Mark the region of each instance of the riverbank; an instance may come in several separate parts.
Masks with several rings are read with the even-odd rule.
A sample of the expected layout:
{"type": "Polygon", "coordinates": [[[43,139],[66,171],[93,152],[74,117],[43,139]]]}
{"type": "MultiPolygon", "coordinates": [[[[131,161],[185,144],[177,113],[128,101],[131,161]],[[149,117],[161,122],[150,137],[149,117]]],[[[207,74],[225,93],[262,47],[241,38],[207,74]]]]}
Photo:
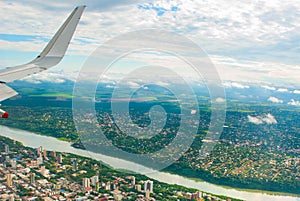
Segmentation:
{"type": "Polygon", "coordinates": [[[187,178],[192,179],[199,179],[199,181],[204,181],[225,187],[239,189],[247,191],[251,190],[252,191],[259,191],[271,194],[285,194],[295,196],[299,196],[299,189],[291,188],[289,190],[288,185],[284,188],[279,188],[281,187],[276,186],[276,183],[269,182],[265,182],[264,184],[254,182],[249,184],[250,183],[243,183],[239,180],[235,180],[235,182],[233,182],[227,178],[217,178],[213,177],[210,173],[202,170],[192,170],[188,167],[184,167],[181,163],[181,165],[175,163],[175,164],[172,165],[163,170],[164,171],[174,174],[180,175],[187,178]]]}
{"type": "MultiPolygon", "coordinates": [[[[61,141],[55,138],[46,136],[39,135],[29,132],[10,128],[4,126],[0,126],[1,135],[11,138],[17,141],[21,141],[25,146],[34,147],[43,146],[47,150],[52,150],[72,153],[74,154],[88,157],[103,161],[103,162],[108,164],[114,168],[125,169],[137,172],[140,170],[138,166],[130,162],[115,158],[109,157],[104,155],[91,153],[85,150],[75,149],[69,142],[61,141]]],[[[192,179],[185,178],[181,176],[163,172],[152,172],[145,175],[153,179],[170,184],[176,184],[184,186],[190,188],[194,188],[198,189],[202,191],[209,192],[213,194],[229,196],[230,197],[235,197],[239,199],[247,200],[268,201],[266,200],[275,201],[279,200],[292,201],[300,201],[300,198],[293,195],[289,195],[281,193],[268,192],[266,191],[250,192],[246,190],[241,190],[237,188],[224,187],[207,182],[203,181],[196,181],[192,179]]]]}
{"type": "MultiPolygon", "coordinates": [[[[41,174],[38,167],[29,167],[30,172],[35,174],[35,180],[39,181],[47,178],[47,184],[42,184],[37,182],[35,186],[18,185],[18,183],[26,184],[30,182],[30,174],[25,174],[21,177],[14,177],[13,185],[14,187],[14,198],[19,199],[25,199],[29,196],[38,197],[39,200],[42,200],[48,195],[39,193],[39,189],[47,185],[48,189],[52,186],[56,186],[56,182],[60,180],[65,182],[57,188],[63,189],[69,192],[68,195],[59,198],[65,199],[80,196],[86,193],[85,188],[80,187],[82,183],[83,178],[97,177],[101,184],[101,186],[92,184],[94,190],[89,199],[94,200],[101,198],[105,198],[113,196],[116,192],[106,188],[111,188],[111,183],[115,183],[113,188],[118,188],[118,192],[122,192],[124,199],[128,198],[131,200],[136,200],[139,194],[143,193],[142,188],[139,190],[135,189],[135,185],[132,185],[132,177],[135,177],[134,182],[138,184],[151,179],[138,173],[121,172],[115,169],[108,167],[101,162],[93,159],[73,154],[62,152],[55,152],[56,156],[46,150],[47,159],[43,161],[43,165],[49,172],[48,176],[41,174]],[[71,169],[70,164],[75,157],[78,162],[76,169],[71,169]],[[63,159],[61,163],[57,164],[57,155],[60,153],[63,159]]],[[[227,196],[215,195],[192,188],[188,188],[178,185],[171,185],[152,179],[153,185],[153,191],[150,196],[156,200],[169,201],[169,200],[182,199],[186,200],[188,194],[192,194],[203,197],[206,200],[224,200],[241,201],[243,200],[232,198],[227,196]]],[[[6,137],[0,136],[0,146],[1,150],[4,150],[4,145],[8,145],[10,151],[5,153],[6,157],[15,158],[18,165],[18,169],[11,167],[9,159],[2,162],[0,166],[1,172],[5,171],[14,174],[18,171],[22,171],[22,168],[27,167],[29,161],[35,160],[35,154],[36,149],[21,145],[21,143],[6,137]]],[[[0,184],[5,186],[6,180],[1,180],[0,184]]],[[[42,146],[40,148],[44,150],[42,146]]]]}

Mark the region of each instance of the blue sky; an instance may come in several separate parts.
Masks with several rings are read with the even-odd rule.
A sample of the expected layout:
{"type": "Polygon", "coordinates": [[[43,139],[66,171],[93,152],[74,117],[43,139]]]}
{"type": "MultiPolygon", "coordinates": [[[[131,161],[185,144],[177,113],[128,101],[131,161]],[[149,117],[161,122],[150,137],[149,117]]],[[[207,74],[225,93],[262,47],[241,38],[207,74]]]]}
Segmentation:
{"type": "Polygon", "coordinates": [[[233,1],[217,0],[213,1],[187,0],[176,1],[170,0],[151,1],[147,0],[138,1],[128,0],[87,0],[63,1],[55,0],[47,2],[35,0],[28,1],[22,0],[6,0],[0,2],[2,10],[0,14],[1,25],[0,30],[0,67],[12,66],[30,61],[40,52],[64,20],[77,5],[85,4],[87,7],[83,15],[66,56],[62,62],[52,70],[78,71],[90,54],[102,43],[121,34],[146,28],[156,28],[176,32],[192,40],[207,52],[209,56],[216,66],[222,79],[240,82],[263,82],[269,84],[289,84],[295,86],[300,86],[300,65],[299,49],[300,27],[300,5],[290,2],[283,2],[275,0],[269,1],[233,1]]]}

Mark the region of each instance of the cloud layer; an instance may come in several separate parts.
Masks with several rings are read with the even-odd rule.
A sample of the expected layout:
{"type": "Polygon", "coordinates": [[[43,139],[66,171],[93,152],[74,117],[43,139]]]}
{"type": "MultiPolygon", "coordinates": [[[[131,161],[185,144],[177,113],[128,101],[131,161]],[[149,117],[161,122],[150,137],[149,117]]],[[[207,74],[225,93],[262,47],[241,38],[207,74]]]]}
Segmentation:
{"type": "Polygon", "coordinates": [[[255,116],[257,117],[249,115],[246,117],[248,117],[248,121],[251,123],[259,125],[262,124],[277,124],[277,120],[276,119],[272,114],[268,113],[269,114],[265,114],[260,116],[255,116]]]}
{"type": "MultiPolygon", "coordinates": [[[[124,33],[146,28],[157,28],[176,32],[190,38],[202,47],[210,56],[212,60],[216,65],[223,80],[233,80],[231,87],[241,88],[236,82],[245,81],[249,82],[294,83],[300,85],[299,77],[300,69],[299,65],[300,61],[298,48],[294,47],[300,32],[300,23],[297,16],[300,11],[300,5],[287,1],[274,0],[270,1],[264,0],[250,3],[241,1],[229,2],[224,0],[210,1],[199,1],[187,0],[177,1],[173,0],[167,1],[157,1],[143,0],[138,2],[127,0],[119,0],[113,1],[105,0],[101,1],[95,0],[79,0],[64,2],[58,0],[48,1],[34,1],[17,0],[13,1],[0,1],[1,10],[0,17],[0,49],[1,53],[9,51],[38,52],[45,46],[47,39],[51,38],[57,28],[76,5],[86,4],[87,8],[78,27],[67,54],[72,55],[88,56],[101,44],[109,39],[124,33]],[[13,41],[3,38],[1,34],[11,35],[30,36],[30,40],[13,41]]],[[[30,60],[19,56],[15,60],[7,54],[3,54],[2,63],[9,65],[20,63],[22,59],[30,60]]],[[[162,64],[166,63],[162,60],[162,64]]]]}
{"type": "Polygon", "coordinates": [[[271,95],[268,99],[268,101],[275,103],[283,103],[283,100],[277,98],[272,96],[271,95]]]}

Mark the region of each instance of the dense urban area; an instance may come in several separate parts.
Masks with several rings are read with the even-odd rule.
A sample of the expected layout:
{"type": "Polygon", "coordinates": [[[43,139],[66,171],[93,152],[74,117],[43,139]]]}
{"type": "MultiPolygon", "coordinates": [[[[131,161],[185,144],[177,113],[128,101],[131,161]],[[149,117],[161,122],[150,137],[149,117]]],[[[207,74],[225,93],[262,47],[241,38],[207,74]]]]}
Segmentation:
{"type": "Polygon", "coordinates": [[[153,180],[141,175],[119,172],[108,167],[95,160],[67,153],[63,153],[52,151],[47,151],[41,146],[34,149],[22,146],[19,142],[13,141],[7,138],[0,137],[0,170],[1,174],[0,181],[0,199],[9,201],[18,200],[38,201],[39,200],[49,201],[54,200],[74,200],[78,201],[91,200],[133,200],[137,201],[150,200],[219,200],[237,200],[213,195],[204,192],[175,185],[169,185],[153,180]]]}

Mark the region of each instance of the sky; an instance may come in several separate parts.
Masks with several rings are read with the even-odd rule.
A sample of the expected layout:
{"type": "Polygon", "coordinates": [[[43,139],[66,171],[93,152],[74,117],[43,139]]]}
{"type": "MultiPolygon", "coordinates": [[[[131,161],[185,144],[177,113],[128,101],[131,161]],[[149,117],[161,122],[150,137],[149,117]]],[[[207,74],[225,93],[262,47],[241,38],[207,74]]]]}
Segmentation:
{"type": "MultiPolygon", "coordinates": [[[[50,72],[69,72],[68,76],[79,70],[89,56],[102,44],[109,40],[122,34],[147,28],[153,28],[175,32],[193,41],[206,52],[216,67],[222,80],[227,82],[229,86],[239,88],[247,83],[260,83],[267,87],[290,87],[294,90],[300,90],[300,59],[299,55],[300,21],[300,4],[293,1],[265,0],[246,1],[216,0],[161,0],[157,1],[149,0],[134,1],[130,0],[83,0],[63,1],[57,0],[49,1],[1,0],[0,5],[2,9],[0,13],[0,67],[7,67],[25,63],[36,57],[66,18],[77,5],[87,5],[65,58],[60,64],[53,68],[50,72]]],[[[158,60],[164,64],[168,57],[162,57],[158,60]]],[[[153,59],[150,55],[149,60],[153,59]]]]}

